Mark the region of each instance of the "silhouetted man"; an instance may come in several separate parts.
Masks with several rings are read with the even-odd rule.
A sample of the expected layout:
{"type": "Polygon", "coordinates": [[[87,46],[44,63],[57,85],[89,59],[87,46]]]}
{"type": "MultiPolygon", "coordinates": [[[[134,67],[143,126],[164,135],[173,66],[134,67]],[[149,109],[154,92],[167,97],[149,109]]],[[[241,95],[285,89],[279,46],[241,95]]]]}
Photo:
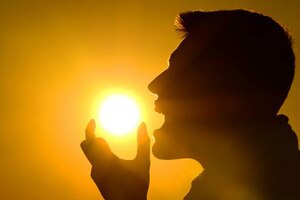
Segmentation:
{"type": "MultiPolygon", "coordinates": [[[[184,13],[179,16],[176,23],[178,31],[183,33],[183,40],[170,57],[169,67],[149,84],[149,90],[158,95],[155,105],[155,110],[165,116],[165,121],[162,127],[154,132],[155,142],[151,151],[157,158],[164,159],[193,158],[203,165],[204,171],[193,181],[191,189],[184,199],[214,200],[300,200],[300,158],[297,139],[289,124],[286,116],[277,114],[287,95],[294,77],[295,60],[289,34],[277,23],[269,17],[253,12],[242,10],[227,11],[201,12],[199,11],[184,13]]],[[[141,125],[138,132],[138,150],[136,159],[129,161],[119,159],[112,153],[104,140],[100,138],[95,138],[93,133],[95,124],[92,120],[86,129],[86,139],[82,144],[83,151],[92,164],[92,177],[105,199],[109,200],[114,199],[146,199],[149,182],[149,141],[146,131],[145,123],[141,125]]]]}

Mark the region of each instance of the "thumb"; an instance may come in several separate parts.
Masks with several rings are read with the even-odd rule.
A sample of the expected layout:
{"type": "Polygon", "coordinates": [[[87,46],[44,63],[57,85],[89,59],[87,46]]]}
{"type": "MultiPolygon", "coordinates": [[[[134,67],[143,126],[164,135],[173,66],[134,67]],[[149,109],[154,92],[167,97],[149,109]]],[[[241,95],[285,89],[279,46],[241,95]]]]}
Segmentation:
{"type": "Polygon", "coordinates": [[[137,149],[137,153],[136,160],[140,161],[144,163],[149,163],[150,165],[150,140],[147,131],[146,125],[145,123],[141,123],[138,129],[137,138],[138,145],[137,149]]]}
{"type": "Polygon", "coordinates": [[[88,152],[94,139],[95,139],[95,133],[94,133],[96,126],[95,120],[93,118],[88,124],[85,130],[85,139],[80,145],[82,149],[86,156],[87,156],[87,152],[88,152]]]}
{"type": "Polygon", "coordinates": [[[93,119],[92,119],[87,126],[85,132],[85,136],[86,140],[91,140],[95,138],[95,133],[94,133],[96,126],[95,120],[93,119]]]}

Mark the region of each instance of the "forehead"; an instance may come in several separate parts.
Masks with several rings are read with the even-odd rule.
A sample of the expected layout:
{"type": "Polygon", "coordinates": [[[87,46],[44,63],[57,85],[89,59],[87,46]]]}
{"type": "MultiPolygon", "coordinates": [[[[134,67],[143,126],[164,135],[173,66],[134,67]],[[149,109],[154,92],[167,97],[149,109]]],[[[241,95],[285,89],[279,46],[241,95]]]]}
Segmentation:
{"type": "Polygon", "coordinates": [[[170,56],[169,61],[169,68],[173,69],[174,68],[183,68],[197,63],[206,56],[209,48],[212,48],[209,46],[210,40],[204,33],[197,35],[197,37],[193,37],[189,36],[183,39],[182,41],[179,45],[170,56]]]}

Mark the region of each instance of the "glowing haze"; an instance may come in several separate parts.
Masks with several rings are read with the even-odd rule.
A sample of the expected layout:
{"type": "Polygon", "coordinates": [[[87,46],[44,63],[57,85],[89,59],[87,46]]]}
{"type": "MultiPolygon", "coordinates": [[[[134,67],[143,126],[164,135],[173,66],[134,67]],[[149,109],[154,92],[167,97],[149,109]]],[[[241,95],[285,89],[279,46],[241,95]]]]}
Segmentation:
{"type": "MultiPolygon", "coordinates": [[[[180,12],[199,9],[208,10],[242,8],[259,11],[269,15],[291,29],[295,42],[297,67],[299,67],[300,19],[300,1],[290,0],[281,1],[239,0],[222,1],[218,0],[166,0],[162,1],[136,0],[125,1],[67,0],[47,0],[37,1],[19,0],[0,2],[0,95],[0,152],[1,156],[0,175],[0,199],[11,200],[32,200],[36,199],[49,200],[91,200],[102,199],[98,190],[90,177],[90,165],[81,150],[79,144],[84,138],[85,127],[91,118],[96,118],[99,114],[99,107],[106,97],[119,93],[114,90],[124,89],[124,93],[137,102],[140,110],[140,117],[147,125],[149,135],[163,123],[163,116],[154,112],[153,101],[157,98],[147,90],[148,83],[166,68],[169,56],[180,42],[180,37],[175,33],[173,24],[175,16],[180,12]],[[135,95],[126,90],[134,91],[135,95]],[[108,93],[102,94],[105,89],[108,93]]],[[[191,181],[203,169],[194,161],[185,159],[170,161],[159,160],[151,156],[151,177],[148,200],[182,200],[189,189],[191,181]]],[[[134,158],[136,151],[136,129],[130,134],[121,137],[110,134],[98,121],[96,131],[97,137],[105,137],[115,153],[121,152],[124,156],[134,158]]],[[[296,70],[296,76],[288,98],[280,112],[290,117],[291,124],[299,138],[300,128],[300,79],[299,70],[296,70]]]]}
{"type": "Polygon", "coordinates": [[[100,109],[99,114],[99,119],[102,126],[109,132],[113,134],[119,135],[123,135],[132,131],[136,128],[140,119],[140,112],[139,108],[137,104],[133,99],[126,95],[116,94],[106,98],[103,102],[100,109]]]}

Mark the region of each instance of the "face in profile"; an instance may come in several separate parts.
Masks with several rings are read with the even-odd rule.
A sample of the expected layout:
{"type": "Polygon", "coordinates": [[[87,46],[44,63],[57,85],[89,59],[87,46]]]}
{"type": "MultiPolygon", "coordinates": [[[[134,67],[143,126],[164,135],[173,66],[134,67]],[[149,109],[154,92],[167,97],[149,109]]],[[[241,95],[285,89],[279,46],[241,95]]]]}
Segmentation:
{"type": "Polygon", "coordinates": [[[216,118],[215,114],[218,109],[216,95],[211,94],[211,90],[214,90],[214,86],[209,80],[213,72],[210,71],[212,65],[217,65],[209,57],[206,51],[207,47],[204,41],[210,41],[203,36],[203,42],[197,41],[200,45],[194,45],[195,41],[187,36],[181,43],[175,51],[171,55],[169,61],[169,67],[154,79],[149,85],[149,90],[159,96],[155,102],[155,110],[159,113],[163,114],[165,118],[164,124],[154,132],[155,142],[152,149],[155,156],[159,158],[166,159],[189,157],[193,156],[189,148],[200,143],[194,143],[195,140],[204,142],[203,147],[205,144],[206,132],[199,131],[203,125],[211,122],[211,120],[216,118]]]}
{"type": "Polygon", "coordinates": [[[246,93],[236,93],[234,88],[243,88],[242,83],[238,84],[235,81],[241,77],[236,70],[242,61],[239,57],[239,52],[233,48],[232,41],[228,40],[216,40],[215,33],[221,32],[223,28],[217,29],[218,25],[211,25],[203,26],[196,36],[189,36],[185,37],[178,47],[171,55],[169,59],[169,67],[154,79],[148,86],[149,90],[159,96],[155,102],[155,110],[164,115],[165,119],[164,124],[154,132],[155,142],[152,149],[155,156],[164,159],[189,158],[195,158],[195,154],[202,156],[211,150],[211,145],[216,145],[219,140],[224,138],[212,134],[213,130],[219,126],[223,126],[228,120],[235,119],[240,120],[248,115],[246,110],[252,107],[247,106],[248,98],[246,93]]]}

